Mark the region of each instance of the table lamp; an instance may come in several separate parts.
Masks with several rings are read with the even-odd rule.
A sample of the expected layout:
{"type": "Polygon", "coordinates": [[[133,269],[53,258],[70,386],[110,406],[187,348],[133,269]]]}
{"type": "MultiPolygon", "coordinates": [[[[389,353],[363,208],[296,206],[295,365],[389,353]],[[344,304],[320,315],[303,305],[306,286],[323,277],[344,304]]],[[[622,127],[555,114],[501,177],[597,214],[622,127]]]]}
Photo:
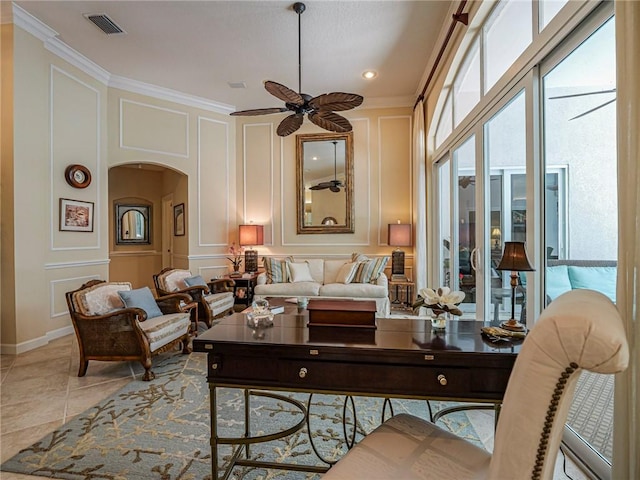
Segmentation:
{"type": "Polygon", "coordinates": [[[263,236],[263,225],[248,224],[244,224],[239,226],[239,245],[242,246],[248,247],[245,251],[245,272],[252,273],[258,271],[258,254],[257,250],[254,250],[250,247],[261,245],[264,243],[263,236]]]}
{"type": "Polygon", "coordinates": [[[502,328],[514,331],[522,331],[526,330],[526,326],[515,319],[515,290],[518,284],[518,276],[517,272],[522,271],[534,271],[530,264],[526,251],[524,242],[505,242],[503,254],[499,264],[495,269],[501,271],[511,271],[510,279],[511,291],[511,317],[508,321],[500,323],[502,328]]]}
{"type": "MultiPolygon", "coordinates": [[[[412,240],[411,224],[401,224],[399,220],[396,224],[388,224],[388,244],[395,247],[406,246],[411,246],[412,240]]],[[[406,280],[406,277],[404,273],[405,253],[397,247],[392,253],[392,280],[406,280]]]]}

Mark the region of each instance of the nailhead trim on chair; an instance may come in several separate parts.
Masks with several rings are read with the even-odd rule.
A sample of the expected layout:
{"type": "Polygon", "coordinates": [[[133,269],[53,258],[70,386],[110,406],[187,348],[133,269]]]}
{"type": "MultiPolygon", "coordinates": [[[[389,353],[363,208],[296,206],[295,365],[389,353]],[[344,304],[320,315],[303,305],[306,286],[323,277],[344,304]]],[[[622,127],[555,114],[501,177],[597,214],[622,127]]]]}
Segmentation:
{"type": "Polygon", "coordinates": [[[567,366],[558,380],[548,409],[537,452],[536,459],[531,476],[532,480],[540,480],[543,464],[547,453],[548,445],[548,441],[551,431],[559,402],[565,387],[568,379],[579,367],[576,363],[572,362],[568,368],[567,366]]]}

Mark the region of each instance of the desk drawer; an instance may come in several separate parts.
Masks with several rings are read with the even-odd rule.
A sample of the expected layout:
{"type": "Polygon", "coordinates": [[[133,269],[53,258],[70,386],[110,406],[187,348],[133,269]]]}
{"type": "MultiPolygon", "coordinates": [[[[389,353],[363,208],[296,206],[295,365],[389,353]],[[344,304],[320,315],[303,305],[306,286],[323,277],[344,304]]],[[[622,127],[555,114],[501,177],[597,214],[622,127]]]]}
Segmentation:
{"type": "Polygon", "coordinates": [[[378,365],[366,363],[336,362],[316,362],[312,360],[283,360],[280,364],[279,376],[281,384],[298,388],[322,390],[339,390],[356,393],[354,389],[355,385],[364,386],[367,393],[383,393],[389,395],[398,394],[411,395],[460,396],[469,395],[469,386],[471,382],[470,368],[435,367],[408,365],[378,365]]]}

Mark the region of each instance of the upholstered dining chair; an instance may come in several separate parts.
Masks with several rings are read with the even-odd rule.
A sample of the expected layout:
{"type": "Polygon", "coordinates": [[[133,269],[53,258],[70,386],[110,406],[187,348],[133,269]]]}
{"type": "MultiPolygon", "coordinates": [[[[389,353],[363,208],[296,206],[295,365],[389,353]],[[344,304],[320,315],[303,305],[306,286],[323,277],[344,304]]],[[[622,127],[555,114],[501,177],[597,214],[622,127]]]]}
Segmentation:
{"type": "Polygon", "coordinates": [[[191,296],[198,305],[198,321],[203,321],[210,329],[214,320],[225,316],[233,312],[235,300],[233,290],[235,283],[232,279],[217,279],[207,282],[199,275],[194,276],[189,270],[169,267],[152,276],[158,296],[179,293],[185,293],[191,296]]]}
{"type": "Polygon", "coordinates": [[[493,454],[427,421],[408,414],[399,414],[386,421],[355,446],[324,475],[323,480],[354,479],[442,480],[487,479],[553,479],[555,462],[568,412],[581,370],[610,374],[622,371],[627,367],[629,354],[627,341],[621,319],[615,306],[605,295],[589,290],[573,290],[560,296],[546,308],[523,342],[509,380],[495,434],[493,454]]]}
{"type": "Polygon", "coordinates": [[[181,343],[183,354],[191,353],[189,329],[191,325],[190,314],[182,310],[181,303],[191,302],[191,298],[185,294],[177,294],[156,298],[148,288],[134,290],[129,282],[107,282],[100,280],[91,280],[75,290],[66,293],[66,300],[78,342],[80,359],[78,377],[86,375],[89,360],[112,361],[140,361],[145,370],[142,380],[148,381],[156,377],[151,370],[152,364],[152,356],[169,350],[181,343]]]}

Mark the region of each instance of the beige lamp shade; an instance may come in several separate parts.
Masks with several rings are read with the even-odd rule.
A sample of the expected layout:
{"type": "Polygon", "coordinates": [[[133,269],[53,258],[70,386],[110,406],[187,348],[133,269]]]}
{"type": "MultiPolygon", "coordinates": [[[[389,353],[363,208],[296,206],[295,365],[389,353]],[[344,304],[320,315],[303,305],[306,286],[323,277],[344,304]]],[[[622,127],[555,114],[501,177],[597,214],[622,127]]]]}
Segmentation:
{"type": "Polygon", "coordinates": [[[412,246],[412,224],[403,224],[397,223],[395,224],[388,224],[388,244],[391,246],[412,246]]]}

